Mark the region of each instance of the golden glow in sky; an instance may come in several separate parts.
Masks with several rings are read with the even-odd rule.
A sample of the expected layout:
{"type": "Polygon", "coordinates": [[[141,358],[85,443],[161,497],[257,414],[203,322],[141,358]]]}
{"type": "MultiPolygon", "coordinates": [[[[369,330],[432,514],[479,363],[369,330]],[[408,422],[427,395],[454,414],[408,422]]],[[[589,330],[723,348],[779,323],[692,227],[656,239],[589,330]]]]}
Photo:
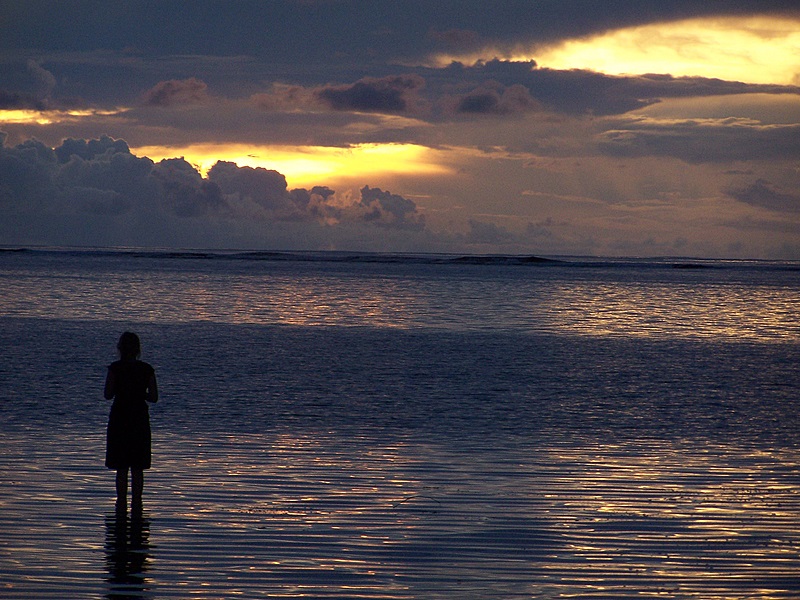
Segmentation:
{"type": "Polygon", "coordinates": [[[18,124],[33,123],[41,125],[51,124],[53,120],[46,112],[22,109],[13,109],[11,110],[0,110],[0,123],[13,123],[18,124]]]}
{"type": "Polygon", "coordinates": [[[326,185],[333,180],[363,176],[371,179],[376,176],[390,174],[421,174],[426,175],[443,173],[448,170],[432,159],[433,150],[423,146],[411,144],[360,144],[348,147],[296,146],[257,146],[237,144],[195,144],[182,147],[144,146],[130,149],[135,155],[148,157],[157,162],[165,158],[181,157],[198,168],[203,175],[219,160],[232,162],[240,166],[259,167],[277,171],[286,176],[289,187],[308,187],[316,185],[326,185]]]}
{"type": "Polygon", "coordinates": [[[697,19],[665,23],[658,23],[612,31],[595,37],[578,40],[570,40],[538,52],[535,58],[541,66],[557,69],[590,69],[613,75],[655,73],[667,73],[677,76],[698,76],[751,83],[794,84],[800,83],[800,20],[791,20],[774,17],[697,19]]]}
{"type": "Polygon", "coordinates": [[[566,40],[552,46],[525,48],[510,52],[491,48],[467,56],[443,55],[434,58],[433,64],[443,66],[455,60],[467,63],[495,58],[522,61],[535,60],[540,67],[556,69],[585,69],[612,75],[656,73],[677,76],[696,76],[759,84],[800,85],[800,20],[775,16],[703,18],[657,23],[609,31],[600,35],[579,39],[566,40]]]}
{"type": "Polygon", "coordinates": [[[55,110],[47,110],[43,111],[26,109],[12,109],[8,110],[0,110],[0,123],[49,125],[96,115],[112,115],[118,111],[78,110],[61,111],[55,110]]]}

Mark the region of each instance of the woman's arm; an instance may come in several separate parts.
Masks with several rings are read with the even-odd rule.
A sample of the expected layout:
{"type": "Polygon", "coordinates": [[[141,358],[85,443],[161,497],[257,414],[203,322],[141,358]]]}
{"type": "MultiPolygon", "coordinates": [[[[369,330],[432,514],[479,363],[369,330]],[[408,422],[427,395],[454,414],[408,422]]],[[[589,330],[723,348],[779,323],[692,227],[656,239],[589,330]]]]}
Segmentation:
{"type": "Polygon", "coordinates": [[[156,378],[154,373],[150,378],[148,385],[148,389],[146,399],[148,402],[155,403],[159,400],[156,378]]]}
{"type": "Polygon", "coordinates": [[[109,367],[107,374],[104,390],[104,395],[105,399],[110,400],[114,398],[115,394],[116,380],[113,372],[109,367]]]}

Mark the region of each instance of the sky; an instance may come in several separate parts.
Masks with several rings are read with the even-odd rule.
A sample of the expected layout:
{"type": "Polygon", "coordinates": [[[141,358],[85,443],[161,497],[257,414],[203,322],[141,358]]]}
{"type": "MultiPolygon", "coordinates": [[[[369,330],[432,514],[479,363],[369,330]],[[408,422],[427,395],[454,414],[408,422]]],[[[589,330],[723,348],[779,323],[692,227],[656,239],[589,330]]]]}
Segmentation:
{"type": "Polygon", "coordinates": [[[0,246],[82,246],[620,256],[686,256],[715,258],[800,259],[800,5],[797,1],[581,0],[476,0],[60,1],[0,1],[0,246]]]}

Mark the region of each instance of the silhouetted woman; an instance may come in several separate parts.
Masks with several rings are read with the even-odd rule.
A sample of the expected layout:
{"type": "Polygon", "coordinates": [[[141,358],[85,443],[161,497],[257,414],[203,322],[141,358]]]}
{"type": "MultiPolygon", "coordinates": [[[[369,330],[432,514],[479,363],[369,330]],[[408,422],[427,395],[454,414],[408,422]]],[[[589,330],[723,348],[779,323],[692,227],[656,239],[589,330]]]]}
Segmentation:
{"type": "Polygon", "coordinates": [[[125,510],[127,505],[128,471],[131,470],[132,510],[142,510],[143,471],[151,467],[151,434],[147,401],[154,403],[159,400],[154,368],[139,359],[141,349],[138,335],[126,331],[120,338],[117,346],[121,359],[109,365],[104,392],[105,399],[114,399],[109,416],[105,463],[108,468],[116,470],[117,510],[125,510]]]}

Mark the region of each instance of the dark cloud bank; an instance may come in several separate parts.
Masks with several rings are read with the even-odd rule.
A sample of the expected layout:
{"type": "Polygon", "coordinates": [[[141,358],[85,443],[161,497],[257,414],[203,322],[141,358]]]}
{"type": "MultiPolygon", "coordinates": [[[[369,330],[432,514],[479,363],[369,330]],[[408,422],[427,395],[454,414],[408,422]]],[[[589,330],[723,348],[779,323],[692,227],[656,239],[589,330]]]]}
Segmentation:
{"type": "Polygon", "coordinates": [[[797,0],[716,0],[708,3],[695,0],[609,0],[601,3],[578,0],[505,0],[489,3],[484,0],[274,0],[196,0],[190,3],[165,0],[154,2],[135,0],[111,3],[100,0],[72,0],[68,3],[46,0],[0,3],[0,21],[13,22],[0,39],[0,49],[37,48],[47,52],[74,52],[101,49],[131,53],[185,56],[254,56],[276,65],[299,63],[325,66],[354,62],[363,65],[371,60],[383,64],[401,57],[424,57],[441,48],[469,48],[481,44],[513,46],[535,40],[541,43],[584,36],[616,28],[654,22],[712,15],[797,10],[797,0]]]}
{"type": "MultiPolygon", "coordinates": [[[[540,67],[533,61],[488,60],[469,65],[455,62],[442,68],[422,67],[437,53],[495,48],[499,51],[583,36],[625,26],[706,15],[730,15],[777,11],[797,15],[797,0],[699,2],[692,0],[586,2],[575,0],[505,0],[491,5],[479,0],[404,1],[386,0],[243,0],[236,3],[200,0],[188,11],[184,2],[29,1],[0,4],[0,23],[11,24],[0,38],[0,109],[57,110],[92,107],[115,115],[47,127],[30,124],[6,126],[12,146],[0,131],[0,239],[6,244],[57,244],[305,249],[450,250],[455,243],[472,249],[509,248],[520,239],[500,224],[469,220],[467,234],[432,234],[413,200],[367,185],[358,192],[339,192],[323,186],[290,190],[282,173],[218,162],[205,177],[183,158],[154,161],[133,155],[123,138],[138,146],[166,141],[136,136],[164,136],[172,144],[201,139],[314,144],[345,147],[349,144],[392,141],[435,145],[443,142],[432,129],[443,122],[453,131],[463,123],[521,125],[506,148],[563,156],[580,144],[582,154],[616,158],[673,157],[684,163],[715,166],[728,162],[788,162],[800,155],[797,123],[765,124],[744,119],[655,120],[629,114],[667,99],[747,94],[799,94],[797,86],[755,85],[704,78],[665,75],[611,76],[587,70],[559,71],[540,67]],[[595,136],[565,145],[524,135],[524,126],[540,122],[569,123],[594,122],[595,136]]],[[[720,191],[731,199],[781,215],[797,215],[798,197],[791,178],[772,171],[748,174],[720,191]]],[[[549,247],[558,248],[550,221],[526,229],[527,240],[546,240],[549,247]]]]}
{"type": "Polygon", "coordinates": [[[285,177],[276,171],[261,168],[241,167],[229,162],[218,161],[204,178],[197,169],[180,157],[157,162],[131,154],[126,141],[105,136],[94,140],[68,139],[54,150],[33,139],[14,147],[6,147],[0,133],[0,234],[7,243],[43,243],[50,244],[221,247],[295,247],[303,249],[335,245],[340,240],[355,244],[359,233],[390,237],[424,232],[426,222],[413,201],[377,188],[363,187],[358,198],[338,197],[335,191],[323,186],[288,190],[285,177]]]}
{"type": "MultiPolygon", "coordinates": [[[[557,70],[542,68],[534,61],[513,61],[494,59],[469,65],[455,62],[444,68],[409,68],[405,72],[375,77],[363,77],[353,82],[329,84],[305,87],[299,84],[285,84],[252,94],[251,99],[259,108],[268,111],[287,111],[309,109],[339,112],[376,113],[419,116],[433,120],[451,118],[455,116],[506,115],[543,110],[575,115],[589,114],[600,116],[619,115],[657,103],[664,99],[721,96],[744,94],[799,94],[800,87],[788,85],[752,84],[700,77],[677,77],[661,74],[617,76],[579,69],[557,70]]],[[[145,93],[142,100],[145,106],[172,107],[205,103],[213,99],[208,84],[194,77],[181,80],[174,79],[160,82],[145,93]]],[[[20,102],[31,101],[19,95],[20,102]]]]}

